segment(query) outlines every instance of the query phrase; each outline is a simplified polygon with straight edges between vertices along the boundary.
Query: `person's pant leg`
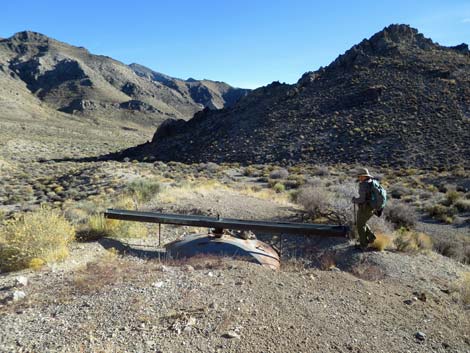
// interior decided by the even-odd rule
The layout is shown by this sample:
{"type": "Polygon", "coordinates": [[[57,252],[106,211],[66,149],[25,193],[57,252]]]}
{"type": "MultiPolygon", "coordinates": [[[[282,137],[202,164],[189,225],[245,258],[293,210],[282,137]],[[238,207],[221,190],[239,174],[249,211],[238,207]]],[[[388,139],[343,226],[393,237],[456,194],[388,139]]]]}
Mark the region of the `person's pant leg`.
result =
{"type": "Polygon", "coordinates": [[[357,218],[357,229],[361,246],[367,246],[367,244],[375,240],[375,236],[367,224],[367,221],[372,217],[374,210],[370,207],[362,205],[358,207],[357,218]]]}

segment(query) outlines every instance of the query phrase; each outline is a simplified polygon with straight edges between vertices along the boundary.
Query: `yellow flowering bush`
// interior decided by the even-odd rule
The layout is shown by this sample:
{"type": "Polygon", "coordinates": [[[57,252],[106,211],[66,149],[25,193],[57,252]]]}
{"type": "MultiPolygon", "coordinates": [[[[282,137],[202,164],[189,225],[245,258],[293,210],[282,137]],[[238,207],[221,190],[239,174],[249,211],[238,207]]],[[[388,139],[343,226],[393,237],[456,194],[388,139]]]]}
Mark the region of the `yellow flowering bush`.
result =
{"type": "Polygon", "coordinates": [[[23,214],[13,219],[6,222],[0,230],[0,271],[11,271],[29,267],[36,268],[42,264],[63,260],[68,256],[68,244],[75,239],[75,229],[64,217],[59,210],[51,209],[43,207],[33,212],[23,214]]]}

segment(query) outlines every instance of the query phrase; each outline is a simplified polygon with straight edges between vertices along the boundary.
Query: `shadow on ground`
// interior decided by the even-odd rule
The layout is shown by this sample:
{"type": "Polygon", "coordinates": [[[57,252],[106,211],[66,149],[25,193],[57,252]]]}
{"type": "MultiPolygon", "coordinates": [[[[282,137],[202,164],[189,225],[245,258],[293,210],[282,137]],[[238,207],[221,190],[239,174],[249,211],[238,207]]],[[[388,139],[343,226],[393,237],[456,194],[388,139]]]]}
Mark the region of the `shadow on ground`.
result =
{"type": "Polygon", "coordinates": [[[111,238],[103,238],[96,240],[104,249],[109,250],[113,248],[121,254],[123,255],[127,255],[147,260],[148,259],[162,259],[166,258],[166,252],[160,250],[153,247],[146,249],[142,249],[143,246],[130,244],[123,242],[123,241],[111,238]]]}

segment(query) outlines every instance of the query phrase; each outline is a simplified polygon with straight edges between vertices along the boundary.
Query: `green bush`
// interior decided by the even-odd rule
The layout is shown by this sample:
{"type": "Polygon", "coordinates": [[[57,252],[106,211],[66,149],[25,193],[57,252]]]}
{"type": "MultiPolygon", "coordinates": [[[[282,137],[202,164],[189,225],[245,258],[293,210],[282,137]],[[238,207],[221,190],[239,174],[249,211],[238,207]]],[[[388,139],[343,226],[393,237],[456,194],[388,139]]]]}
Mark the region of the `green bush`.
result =
{"type": "Polygon", "coordinates": [[[128,193],[133,197],[134,197],[140,202],[147,202],[151,200],[161,191],[161,187],[160,183],[154,180],[143,179],[139,179],[131,182],[127,185],[128,189],[128,193]]]}
{"type": "Polygon", "coordinates": [[[461,194],[455,190],[448,190],[446,194],[446,198],[448,202],[449,205],[451,205],[455,203],[461,196],[461,194]]]}
{"type": "Polygon", "coordinates": [[[273,190],[277,192],[278,193],[284,192],[285,191],[285,187],[284,184],[280,183],[276,183],[273,187],[273,190]]]}

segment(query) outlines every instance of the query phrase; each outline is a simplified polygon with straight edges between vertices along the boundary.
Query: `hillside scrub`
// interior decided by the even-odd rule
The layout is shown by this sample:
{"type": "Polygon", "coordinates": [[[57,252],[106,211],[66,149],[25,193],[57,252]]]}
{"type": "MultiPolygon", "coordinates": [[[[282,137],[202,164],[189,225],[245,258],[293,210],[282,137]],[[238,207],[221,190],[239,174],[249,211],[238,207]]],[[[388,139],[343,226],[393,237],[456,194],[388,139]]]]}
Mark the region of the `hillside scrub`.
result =
{"type": "Polygon", "coordinates": [[[462,237],[454,236],[450,236],[446,237],[436,237],[433,242],[433,247],[435,251],[447,257],[452,258],[463,263],[470,264],[470,239],[466,236],[460,236],[462,237]]]}
{"type": "MultiPolygon", "coordinates": [[[[356,231],[355,223],[354,207],[351,201],[352,197],[357,196],[357,186],[353,183],[333,184],[329,189],[324,186],[320,186],[317,182],[316,186],[307,185],[300,188],[296,196],[295,201],[303,207],[309,217],[313,219],[324,217],[331,223],[345,225],[349,226],[354,235],[356,231]]],[[[392,233],[393,226],[383,217],[372,217],[368,223],[374,232],[380,233],[385,235],[392,233]]]]}
{"type": "Polygon", "coordinates": [[[161,190],[161,186],[159,182],[155,180],[143,179],[139,179],[131,182],[127,185],[128,189],[128,194],[135,198],[139,202],[148,202],[158,194],[161,190]]]}
{"type": "MultiPolygon", "coordinates": [[[[142,223],[121,221],[112,219],[106,219],[101,212],[94,212],[89,215],[85,224],[78,233],[77,238],[83,241],[87,241],[99,239],[103,237],[128,238],[144,238],[148,236],[148,229],[142,223]]],[[[131,210],[136,208],[134,200],[128,196],[122,196],[111,203],[113,208],[131,210]]]]}
{"type": "Polygon", "coordinates": [[[68,256],[68,245],[74,240],[75,234],[75,229],[64,217],[60,211],[43,207],[36,211],[24,214],[7,222],[0,230],[0,271],[10,271],[17,270],[29,267],[36,267],[41,264],[46,263],[50,263],[63,260],[68,256]]]}
{"type": "Polygon", "coordinates": [[[431,250],[433,246],[432,240],[429,236],[421,232],[409,231],[403,228],[398,231],[398,234],[394,241],[395,244],[398,251],[407,252],[415,252],[421,250],[431,250]]]}
{"type": "Polygon", "coordinates": [[[386,206],[384,210],[384,214],[386,219],[392,223],[398,229],[404,227],[409,229],[415,227],[417,220],[417,215],[414,209],[408,205],[404,203],[398,201],[390,200],[386,206]]]}

